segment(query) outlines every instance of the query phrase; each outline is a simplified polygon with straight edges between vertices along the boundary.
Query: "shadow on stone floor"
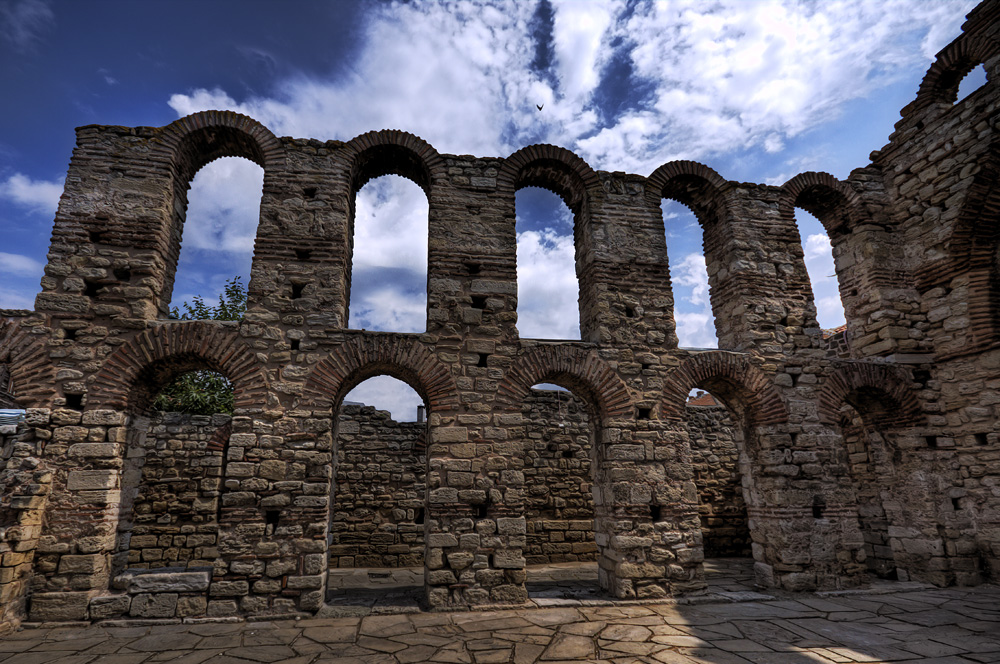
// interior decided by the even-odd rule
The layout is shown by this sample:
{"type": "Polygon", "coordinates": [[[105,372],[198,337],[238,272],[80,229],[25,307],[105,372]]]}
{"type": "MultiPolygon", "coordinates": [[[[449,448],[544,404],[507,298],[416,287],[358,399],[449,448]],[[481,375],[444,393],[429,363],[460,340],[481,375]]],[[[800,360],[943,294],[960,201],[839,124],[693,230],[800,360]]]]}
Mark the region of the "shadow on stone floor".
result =
{"type": "MultiPolygon", "coordinates": [[[[712,588],[698,603],[603,603],[464,612],[408,612],[391,615],[351,615],[322,619],[181,624],[179,620],[143,621],[112,621],[86,626],[43,625],[0,638],[0,660],[7,664],[148,664],[160,661],[184,664],[246,664],[278,662],[293,664],[406,664],[432,662],[467,664],[589,662],[596,664],[816,664],[863,662],[892,662],[898,664],[958,664],[1000,662],[1000,587],[989,583],[973,588],[918,588],[911,584],[880,584],[879,588],[825,593],[782,593],[780,597],[740,601],[727,600],[716,593],[746,593],[746,562],[712,561],[706,566],[712,588]]],[[[588,566],[555,566],[544,571],[535,569],[531,586],[569,588],[596,578],[588,566]]],[[[345,588],[343,607],[358,610],[380,606],[345,588]]],[[[422,592],[411,585],[374,591],[386,595],[422,592]]]]}

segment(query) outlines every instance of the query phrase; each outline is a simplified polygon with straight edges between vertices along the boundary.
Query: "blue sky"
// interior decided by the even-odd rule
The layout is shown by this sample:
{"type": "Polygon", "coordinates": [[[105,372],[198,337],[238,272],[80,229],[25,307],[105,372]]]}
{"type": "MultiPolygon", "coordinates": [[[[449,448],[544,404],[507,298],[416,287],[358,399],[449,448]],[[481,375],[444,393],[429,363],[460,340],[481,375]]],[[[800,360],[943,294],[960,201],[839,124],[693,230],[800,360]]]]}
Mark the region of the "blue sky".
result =
{"type": "MultiPolygon", "coordinates": [[[[443,153],[503,156],[537,141],[573,149],[596,169],[647,174],[674,158],[703,161],[728,179],[781,184],[801,171],[823,170],[843,179],[883,145],[937,51],[956,37],[971,0],[847,0],[835,3],[772,0],[440,3],[105,0],[0,0],[0,202],[0,308],[31,308],[41,276],[54,212],[74,142],[74,128],[84,124],[163,125],[194,111],[225,107],[256,117],[278,135],[346,140],[372,129],[397,128],[419,135],[443,153]]],[[[359,193],[351,327],[421,332],[424,322],[426,199],[418,187],[399,177],[375,179],[359,193]]],[[[227,278],[249,273],[262,173],[251,163],[230,158],[210,164],[194,178],[174,301],[218,294],[227,278]]],[[[529,189],[518,194],[519,329],[525,337],[579,338],[570,214],[553,194],[529,189]]],[[[666,203],[664,214],[682,347],[715,346],[699,227],[684,207],[666,203]]],[[[833,327],[843,322],[828,243],[818,224],[800,212],[800,227],[822,326],[833,327]]],[[[351,396],[410,417],[413,403],[384,381],[351,396]]]]}

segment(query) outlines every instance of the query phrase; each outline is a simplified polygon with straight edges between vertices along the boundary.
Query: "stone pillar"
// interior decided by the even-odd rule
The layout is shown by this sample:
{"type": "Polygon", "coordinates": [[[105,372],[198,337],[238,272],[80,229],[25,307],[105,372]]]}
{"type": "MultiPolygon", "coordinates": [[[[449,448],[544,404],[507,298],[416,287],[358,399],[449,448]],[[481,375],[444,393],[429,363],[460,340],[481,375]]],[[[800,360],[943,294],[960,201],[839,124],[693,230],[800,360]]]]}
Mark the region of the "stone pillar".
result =
{"type": "Polygon", "coordinates": [[[429,429],[428,515],[425,536],[425,582],[428,605],[433,608],[477,605],[491,603],[510,604],[526,601],[523,549],[526,544],[526,522],[524,516],[523,491],[524,475],[513,462],[520,456],[512,449],[520,443],[508,440],[505,429],[486,427],[481,429],[451,424],[455,419],[432,411],[429,429]]]}
{"type": "Polygon", "coordinates": [[[615,421],[601,428],[596,460],[597,470],[594,491],[595,535],[599,549],[599,578],[601,587],[616,598],[659,598],[705,587],[702,565],[703,553],[695,487],[691,471],[687,432],[682,423],[651,421],[638,426],[635,422],[615,421]]]}
{"type": "Polygon", "coordinates": [[[48,500],[52,481],[52,473],[41,465],[35,444],[30,443],[31,432],[27,430],[18,431],[14,426],[0,427],[0,457],[7,460],[0,472],[0,635],[16,630],[22,620],[26,618],[26,601],[32,578],[32,570],[36,548],[42,533],[44,511],[48,500]]]}

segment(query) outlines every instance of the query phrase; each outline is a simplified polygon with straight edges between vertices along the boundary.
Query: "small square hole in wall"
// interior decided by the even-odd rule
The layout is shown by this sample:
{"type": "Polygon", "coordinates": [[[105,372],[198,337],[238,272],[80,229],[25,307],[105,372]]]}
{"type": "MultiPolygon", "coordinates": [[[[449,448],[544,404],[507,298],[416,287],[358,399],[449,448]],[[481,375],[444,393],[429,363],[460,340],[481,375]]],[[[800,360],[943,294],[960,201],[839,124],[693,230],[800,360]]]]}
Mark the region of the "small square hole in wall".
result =
{"type": "Polygon", "coordinates": [[[98,292],[101,288],[101,284],[91,281],[85,279],[85,286],[84,295],[88,297],[97,297],[98,292]]]}
{"type": "Polygon", "coordinates": [[[925,442],[928,448],[936,449],[938,446],[938,437],[934,435],[925,436],[925,442]]]}
{"type": "Polygon", "coordinates": [[[313,199],[317,195],[318,189],[315,187],[305,187],[303,190],[303,195],[308,199],[313,199]]]}
{"type": "Polygon", "coordinates": [[[822,518],[826,508],[825,500],[820,496],[814,496],[812,502],[812,516],[817,519],[822,518]]]}
{"type": "Polygon", "coordinates": [[[126,268],[122,268],[113,270],[114,278],[120,282],[127,283],[131,281],[132,274],[130,270],[126,268]]]}
{"type": "Polygon", "coordinates": [[[481,270],[481,266],[479,263],[469,262],[464,263],[467,270],[468,274],[473,275],[479,274],[481,270]]]}
{"type": "Polygon", "coordinates": [[[423,525],[425,521],[425,513],[424,508],[416,508],[414,511],[414,523],[418,525],[423,525]]]}
{"type": "Polygon", "coordinates": [[[648,407],[639,407],[637,410],[637,418],[641,420],[648,420],[651,418],[652,408],[648,407]]]}
{"type": "Polygon", "coordinates": [[[96,244],[102,243],[102,236],[100,232],[96,231],[89,231],[88,234],[90,242],[96,244]]]}
{"type": "Polygon", "coordinates": [[[487,296],[471,295],[472,307],[476,309],[486,309],[487,296]]]}
{"type": "Polygon", "coordinates": [[[975,443],[980,446],[984,446],[989,444],[988,435],[985,433],[975,433],[974,436],[975,443]]]}
{"type": "Polygon", "coordinates": [[[64,339],[71,341],[76,339],[78,330],[74,329],[64,329],[64,339]]]}
{"type": "Polygon", "coordinates": [[[309,260],[311,256],[311,250],[307,249],[296,248],[294,251],[297,259],[302,261],[309,260]]]}
{"type": "Polygon", "coordinates": [[[277,526],[280,520],[280,510],[266,510],[264,515],[265,517],[265,525],[274,527],[277,526]]]}
{"type": "Polygon", "coordinates": [[[485,504],[474,505],[475,515],[477,519],[482,519],[487,517],[488,509],[488,505],[484,503],[485,504]]]}
{"type": "Polygon", "coordinates": [[[294,351],[298,351],[300,348],[300,340],[296,339],[292,339],[291,341],[290,339],[290,350],[294,351]]]}
{"type": "Polygon", "coordinates": [[[479,353],[478,358],[477,367],[484,368],[488,367],[488,359],[489,355],[484,353],[479,353]]]}
{"type": "Polygon", "coordinates": [[[83,394],[66,394],[65,397],[66,404],[65,407],[69,409],[78,410],[82,410],[82,402],[83,394]]]}
{"type": "Polygon", "coordinates": [[[960,511],[961,509],[960,503],[960,499],[956,497],[952,498],[951,499],[952,506],[954,511],[960,511]]]}
{"type": "Polygon", "coordinates": [[[566,450],[562,451],[562,457],[567,459],[575,457],[574,456],[574,452],[571,450],[566,450]]]}
{"type": "Polygon", "coordinates": [[[636,314],[635,309],[630,306],[626,306],[625,311],[626,317],[631,318],[635,318],[636,314]]]}
{"type": "Polygon", "coordinates": [[[652,522],[658,522],[662,520],[662,509],[661,505],[650,503],[650,514],[652,522]]]}
{"type": "Polygon", "coordinates": [[[305,284],[292,283],[292,290],[291,299],[300,299],[303,295],[305,284]]]}

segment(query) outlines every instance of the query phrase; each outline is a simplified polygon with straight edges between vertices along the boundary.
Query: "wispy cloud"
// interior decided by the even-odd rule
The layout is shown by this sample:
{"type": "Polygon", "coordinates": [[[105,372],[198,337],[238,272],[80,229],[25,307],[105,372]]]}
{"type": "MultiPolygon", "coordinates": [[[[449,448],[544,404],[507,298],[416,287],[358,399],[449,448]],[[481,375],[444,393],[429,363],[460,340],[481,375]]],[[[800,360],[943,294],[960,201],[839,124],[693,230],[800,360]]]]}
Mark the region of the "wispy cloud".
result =
{"type": "Polygon", "coordinates": [[[704,255],[696,252],[685,256],[676,263],[671,265],[671,272],[675,302],[675,325],[680,347],[701,348],[716,348],[718,344],[709,294],[708,274],[704,255]]]}
{"type": "Polygon", "coordinates": [[[8,273],[16,276],[29,277],[41,277],[44,267],[42,263],[30,257],[18,254],[0,252],[0,273],[8,273]]]}
{"type": "Polygon", "coordinates": [[[51,216],[55,215],[63,188],[63,182],[59,181],[34,180],[20,173],[16,173],[0,183],[0,198],[4,198],[35,213],[51,216]]]}
{"type": "Polygon", "coordinates": [[[55,16],[47,1],[41,0],[4,0],[0,5],[0,36],[17,51],[22,53],[29,52],[35,49],[41,41],[45,32],[49,30],[55,20],[55,16]]]}

